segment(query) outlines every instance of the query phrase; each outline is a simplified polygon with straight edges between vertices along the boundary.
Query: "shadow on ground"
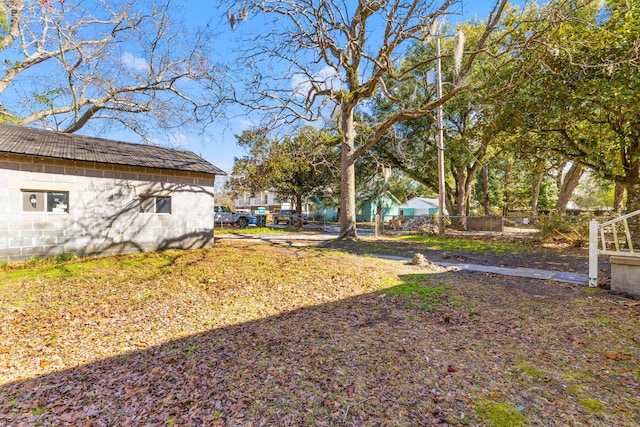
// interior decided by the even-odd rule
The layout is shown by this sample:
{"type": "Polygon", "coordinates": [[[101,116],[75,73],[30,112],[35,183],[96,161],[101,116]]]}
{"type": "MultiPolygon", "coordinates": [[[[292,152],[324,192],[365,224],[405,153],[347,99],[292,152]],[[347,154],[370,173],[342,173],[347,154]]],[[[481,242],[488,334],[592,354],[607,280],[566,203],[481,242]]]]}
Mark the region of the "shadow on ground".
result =
{"type": "Polygon", "coordinates": [[[631,320],[609,303],[584,298],[582,293],[568,288],[550,295],[536,294],[523,280],[518,287],[494,277],[450,272],[437,275],[418,274],[402,276],[403,284],[387,290],[327,303],[175,340],[161,345],[38,377],[0,386],[0,425],[71,425],[75,426],[192,425],[254,426],[265,425],[382,425],[413,426],[482,423],[481,408],[499,404],[514,410],[534,425],[553,419],[559,424],[624,425],[640,423],[638,412],[637,342],[631,341],[639,326],[637,312],[631,312],[631,320]],[[617,348],[635,352],[636,356],[614,360],[603,353],[617,348]],[[579,403],[582,397],[600,401],[604,408],[592,411],[579,403]],[[603,326],[584,322],[605,313],[611,321],[603,326]],[[621,322],[627,322],[627,333],[620,331],[621,322]]]}

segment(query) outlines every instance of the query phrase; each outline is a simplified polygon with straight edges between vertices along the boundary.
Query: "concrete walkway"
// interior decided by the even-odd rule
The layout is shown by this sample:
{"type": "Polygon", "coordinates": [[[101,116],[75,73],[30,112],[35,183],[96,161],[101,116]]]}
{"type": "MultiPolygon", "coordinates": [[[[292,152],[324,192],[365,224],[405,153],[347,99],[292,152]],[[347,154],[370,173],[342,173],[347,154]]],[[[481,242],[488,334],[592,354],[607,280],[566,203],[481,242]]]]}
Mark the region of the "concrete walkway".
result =
{"type": "MultiPolygon", "coordinates": [[[[564,272],[549,270],[518,267],[512,268],[491,266],[462,263],[452,263],[434,262],[434,264],[444,267],[467,271],[500,274],[500,275],[521,277],[545,280],[552,280],[583,285],[588,285],[588,275],[571,272],[564,272]]],[[[384,255],[371,255],[386,259],[411,262],[412,258],[384,255]]]]}
{"type": "MultiPolygon", "coordinates": [[[[512,268],[460,263],[448,263],[436,262],[436,264],[444,267],[467,271],[498,274],[502,275],[564,282],[588,286],[588,275],[572,272],[565,272],[549,270],[518,267],[512,268]]],[[[300,240],[324,240],[335,239],[337,235],[330,233],[294,233],[290,234],[216,234],[216,239],[238,239],[258,241],[265,241],[292,246],[307,246],[300,242],[300,240]]],[[[390,255],[376,254],[367,254],[384,259],[412,262],[411,258],[390,255]]]]}

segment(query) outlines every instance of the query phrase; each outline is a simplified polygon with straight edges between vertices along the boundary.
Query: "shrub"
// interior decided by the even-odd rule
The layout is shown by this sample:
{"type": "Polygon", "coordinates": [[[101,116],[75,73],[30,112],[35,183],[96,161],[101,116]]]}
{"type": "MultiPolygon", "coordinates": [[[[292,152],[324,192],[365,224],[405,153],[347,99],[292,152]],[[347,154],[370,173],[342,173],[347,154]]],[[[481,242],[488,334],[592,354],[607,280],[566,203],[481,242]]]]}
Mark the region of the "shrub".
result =
{"type": "Polygon", "coordinates": [[[63,252],[56,257],[56,261],[59,263],[69,261],[75,258],[75,253],[73,252],[63,252]]]}
{"type": "Polygon", "coordinates": [[[581,214],[580,216],[554,215],[539,218],[537,237],[546,242],[555,241],[564,241],[576,247],[582,247],[587,245],[589,238],[589,222],[593,219],[593,215],[581,214]]]}

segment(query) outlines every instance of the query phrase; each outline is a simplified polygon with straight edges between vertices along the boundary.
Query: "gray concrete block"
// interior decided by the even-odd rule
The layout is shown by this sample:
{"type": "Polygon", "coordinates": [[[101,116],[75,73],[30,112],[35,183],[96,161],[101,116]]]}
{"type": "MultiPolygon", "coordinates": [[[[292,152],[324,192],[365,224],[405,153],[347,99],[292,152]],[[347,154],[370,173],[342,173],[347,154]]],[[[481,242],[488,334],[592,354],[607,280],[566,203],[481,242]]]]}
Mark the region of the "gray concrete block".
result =
{"type": "Polygon", "coordinates": [[[610,256],[611,272],[611,290],[617,292],[626,293],[636,298],[640,299],[640,256],[610,256]]]}
{"type": "Polygon", "coordinates": [[[17,232],[17,235],[22,238],[38,238],[43,236],[45,231],[41,230],[22,230],[17,232]]]}

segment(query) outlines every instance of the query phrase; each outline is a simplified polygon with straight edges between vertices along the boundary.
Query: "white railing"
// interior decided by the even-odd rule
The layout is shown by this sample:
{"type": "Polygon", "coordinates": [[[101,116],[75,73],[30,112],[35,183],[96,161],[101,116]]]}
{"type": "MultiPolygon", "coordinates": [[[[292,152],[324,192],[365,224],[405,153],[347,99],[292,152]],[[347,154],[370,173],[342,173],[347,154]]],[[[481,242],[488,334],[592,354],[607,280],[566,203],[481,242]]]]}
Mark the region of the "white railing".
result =
{"type": "Polygon", "coordinates": [[[589,287],[597,287],[598,281],[598,256],[603,255],[626,256],[640,256],[640,252],[635,252],[633,246],[630,230],[627,219],[640,214],[640,209],[633,212],[603,223],[601,224],[594,220],[590,222],[589,239],[589,287]],[[606,235],[609,230],[611,233],[611,240],[613,244],[613,249],[608,249],[606,235]],[[621,224],[623,227],[622,237],[619,236],[618,229],[621,224]]]}

